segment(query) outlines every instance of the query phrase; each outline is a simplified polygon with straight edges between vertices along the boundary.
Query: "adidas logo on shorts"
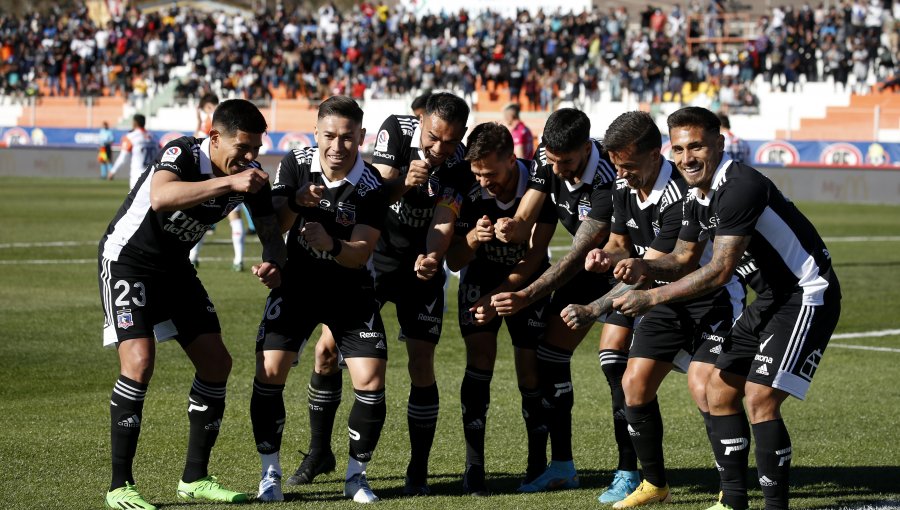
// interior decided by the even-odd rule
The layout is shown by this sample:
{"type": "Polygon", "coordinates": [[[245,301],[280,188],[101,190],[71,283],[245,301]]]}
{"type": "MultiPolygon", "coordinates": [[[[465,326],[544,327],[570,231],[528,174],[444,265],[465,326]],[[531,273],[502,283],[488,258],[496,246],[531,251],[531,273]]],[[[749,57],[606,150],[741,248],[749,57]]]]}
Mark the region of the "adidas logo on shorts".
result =
{"type": "Polygon", "coordinates": [[[717,345],[712,348],[711,348],[709,352],[715,354],[720,354],[722,349],[722,347],[721,345],[717,345]]]}
{"type": "Polygon", "coordinates": [[[764,364],[759,367],[756,371],[757,374],[769,376],[769,373],[767,369],[767,365],[764,364]]]}
{"type": "Polygon", "coordinates": [[[434,325],[429,331],[429,334],[438,335],[440,335],[441,331],[439,326],[438,325],[434,325]]]}
{"type": "Polygon", "coordinates": [[[375,348],[378,349],[385,350],[386,348],[386,346],[383,340],[381,340],[376,344],[375,348]]]}

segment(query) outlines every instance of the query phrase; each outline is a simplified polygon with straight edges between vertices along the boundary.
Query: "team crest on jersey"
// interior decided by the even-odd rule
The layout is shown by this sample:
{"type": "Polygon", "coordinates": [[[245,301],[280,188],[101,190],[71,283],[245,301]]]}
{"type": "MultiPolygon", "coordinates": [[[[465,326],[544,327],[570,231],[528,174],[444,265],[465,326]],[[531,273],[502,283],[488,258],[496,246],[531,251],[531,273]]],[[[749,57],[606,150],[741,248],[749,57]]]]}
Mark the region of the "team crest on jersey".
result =
{"type": "Polygon", "coordinates": [[[132,314],[130,309],[122,309],[117,312],[117,327],[125,330],[134,325],[133,318],[132,314]]]}
{"type": "Polygon", "coordinates": [[[376,151],[380,151],[382,152],[387,151],[390,136],[387,130],[382,129],[379,132],[376,139],[376,143],[374,149],[376,151]]]}
{"type": "Polygon", "coordinates": [[[427,185],[427,189],[429,197],[433,197],[437,194],[440,187],[440,183],[438,177],[431,175],[427,185]]]}
{"type": "Polygon", "coordinates": [[[339,202],[337,206],[336,221],[343,226],[348,226],[356,223],[355,218],[356,213],[354,204],[339,202]]]}
{"type": "Polygon", "coordinates": [[[168,148],[163,154],[159,162],[174,162],[180,155],[182,151],[179,147],[175,146],[168,148]]]}
{"type": "Polygon", "coordinates": [[[582,221],[586,220],[591,210],[591,204],[582,202],[578,204],[578,220],[582,221]]]}

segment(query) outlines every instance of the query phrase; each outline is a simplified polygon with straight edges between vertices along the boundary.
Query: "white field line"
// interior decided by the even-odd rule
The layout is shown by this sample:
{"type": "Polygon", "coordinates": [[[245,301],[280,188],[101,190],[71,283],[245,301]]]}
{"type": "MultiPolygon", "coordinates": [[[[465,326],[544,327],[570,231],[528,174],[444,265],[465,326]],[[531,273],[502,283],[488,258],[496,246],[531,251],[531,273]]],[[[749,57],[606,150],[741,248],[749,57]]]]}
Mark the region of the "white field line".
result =
{"type": "MultiPolygon", "coordinates": [[[[91,259],[43,259],[21,260],[0,260],[0,265],[50,265],[73,264],[98,264],[98,261],[95,257],[91,259]]],[[[232,258],[220,257],[199,257],[200,262],[204,262],[208,261],[213,262],[230,260],[234,260],[232,258]]]]}
{"type": "MultiPolygon", "coordinates": [[[[828,244],[833,243],[842,243],[879,242],[900,242],[900,236],[842,236],[840,237],[824,237],[823,241],[828,244]]],[[[571,246],[569,245],[555,246],[551,246],[550,249],[552,252],[563,251],[571,251],[571,246]]]]}

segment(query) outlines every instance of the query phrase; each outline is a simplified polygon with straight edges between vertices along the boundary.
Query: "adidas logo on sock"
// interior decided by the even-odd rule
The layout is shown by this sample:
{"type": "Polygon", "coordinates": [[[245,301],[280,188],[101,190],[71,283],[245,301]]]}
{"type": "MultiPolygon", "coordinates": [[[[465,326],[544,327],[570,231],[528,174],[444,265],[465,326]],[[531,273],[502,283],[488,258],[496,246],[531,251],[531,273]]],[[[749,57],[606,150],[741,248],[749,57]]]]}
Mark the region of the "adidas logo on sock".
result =
{"type": "Polygon", "coordinates": [[[482,419],[477,419],[465,424],[465,428],[469,430],[481,430],[485,428],[485,423],[482,419]]]}
{"type": "Polygon", "coordinates": [[[773,480],[772,480],[766,476],[762,476],[759,480],[760,485],[765,487],[769,487],[776,486],[777,482],[773,480]]]}
{"type": "Polygon", "coordinates": [[[767,369],[767,365],[764,364],[759,367],[756,371],[757,374],[764,375],[769,375],[769,373],[767,369]]]}
{"type": "Polygon", "coordinates": [[[127,428],[140,428],[141,421],[139,417],[135,414],[128,418],[129,419],[119,421],[118,424],[119,426],[127,428]]]}
{"type": "Polygon", "coordinates": [[[632,425],[629,424],[627,427],[628,433],[633,437],[639,437],[640,435],[640,433],[634,430],[632,426],[632,425]]]}
{"type": "Polygon", "coordinates": [[[262,441],[264,442],[256,444],[258,450],[269,451],[273,450],[273,445],[272,445],[266,441],[262,441]]]}
{"type": "Polygon", "coordinates": [[[216,421],[210,423],[205,426],[205,430],[213,430],[217,431],[220,429],[222,420],[221,419],[217,419],[216,421]]]}

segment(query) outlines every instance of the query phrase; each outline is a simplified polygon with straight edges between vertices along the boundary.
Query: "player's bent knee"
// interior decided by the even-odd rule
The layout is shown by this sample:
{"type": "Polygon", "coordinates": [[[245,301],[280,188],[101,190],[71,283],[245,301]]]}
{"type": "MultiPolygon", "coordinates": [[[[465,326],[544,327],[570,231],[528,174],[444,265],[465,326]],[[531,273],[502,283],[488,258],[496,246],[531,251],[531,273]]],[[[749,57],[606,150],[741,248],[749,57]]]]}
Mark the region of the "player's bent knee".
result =
{"type": "Polygon", "coordinates": [[[751,423],[759,423],[781,418],[780,409],[781,405],[787,395],[781,391],[766,387],[761,387],[757,389],[751,389],[747,391],[745,399],[748,416],[751,423]]]}
{"type": "Polygon", "coordinates": [[[644,405],[652,401],[655,397],[655,392],[651,392],[646,377],[637,372],[626,371],[622,379],[622,384],[626,400],[626,405],[631,406],[639,406],[644,405]]]}

